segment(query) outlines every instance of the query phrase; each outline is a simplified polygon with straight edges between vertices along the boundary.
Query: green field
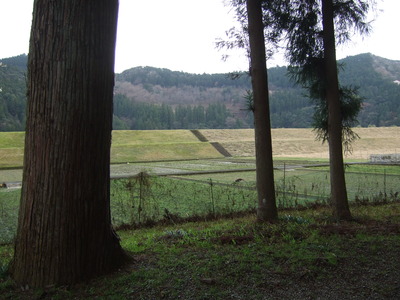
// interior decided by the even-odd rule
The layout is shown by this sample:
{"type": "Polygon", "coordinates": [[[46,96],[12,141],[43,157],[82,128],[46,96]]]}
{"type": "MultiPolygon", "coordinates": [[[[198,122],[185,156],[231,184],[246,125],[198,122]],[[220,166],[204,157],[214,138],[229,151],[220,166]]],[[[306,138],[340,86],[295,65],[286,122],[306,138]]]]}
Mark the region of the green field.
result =
{"type": "MultiPolygon", "coordinates": [[[[255,208],[256,191],[249,185],[250,189],[246,188],[249,184],[241,184],[235,187],[212,184],[212,180],[205,183],[180,180],[166,177],[148,177],[145,183],[136,178],[116,180],[111,180],[111,199],[112,221],[115,227],[127,224],[132,225],[141,225],[151,221],[160,221],[166,217],[166,213],[178,218],[187,218],[195,216],[204,217],[209,215],[218,216],[238,212],[247,211],[255,208]]],[[[0,244],[10,242],[15,234],[20,194],[21,189],[0,189],[0,244]]]]}
{"type": "MultiPolygon", "coordinates": [[[[296,204],[302,204],[307,201],[316,200],[320,201],[329,198],[330,189],[329,176],[329,169],[326,167],[310,167],[306,168],[299,168],[286,170],[282,169],[275,170],[274,174],[275,184],[278,195],[278,202],[290,201],[286,205],[292,206],[296,204]]],[[[378,197],[382,194],[389,196],[399,192],[400,175],[398,172],[400,168],[398,166],[356,165],[352,165],[347,168],[346,177],[346,182],[349,200],[354,201],[362,199],[367,199],[371,200],[378,197]]],[[[248,172],[236,172],[213,174],[196,174],[180,177],[200,181],[207,181],[210,177],[216,183],[231,184],[238,179],[242,179],[247,184],[255,188],[255,171],[248,172]]]]}
{"type": "MultiPolygon", "coordinates": [[[[201,174],[166,176],[148,176],[143,182],[137,176],[129,179],[111,180],[111,198],[112,220],[113,224],[118,227],[122,225],[138,225],[161,220],[171,217],[180,219],[194,217],[220,216],[245,211],[254,210],[256,206],[255,171],[237,171],[230,169],[234,172],[224,172],[201,174]]],[[[314,202],[326,203],[329,196],[329,172],[319,167],[311,167],[295,169],[277,169],[274,173],[277,199],[277,204],[280,209],[306,206],[314,202]]],[[[399,167],[370,165],[352,165],[346,174],[346,178],[349,200],[353,203],[379,203],[399,199],[399,186],[400,176],[394,173],[399,167]]],[[[11,241],[15,233],[20,189],[0,189],[0,244],[11,241]]],[[[180,162],[182,169],[185,165],[187,170],[204,170],[206,161],[191,161],[184,164],[180,162]]],[[[173,162],[162,162],[163,168],[172,167],[173,162]]]]}
{"type": "MultiPolygon", "coordinates": [[[[396,175],[400,175],[400,166],[398,165],[384,165],[364,164],[360,164],[356,165],[347,165],[345,171],[348,173],[360,173],[377,174],[396,175]]],[[[316,169],[324,170],[328,170],[330,168],[326,167],[317,167],[316,169]]]]}
{"type": "Polygon", "coordinates": [[[144,131],[122,130],[120,131],[113,131],[112,145],[111,150],[111,163],[119,163],[149,161],[178,160],[213,158],[219,158],[223,156],[209,143],[205,142],[201,142],[188,130],[158,130],[144,131]]]}
{"type": "MultiPolygon", "coordinates": [[[[122,130],[120,131],[113,131],[111,154],[111,163],[143,162],[148,161],[200,159],[220,158],[223,157],[209,142],[201,142],[192,134],[190,130],[172,130],[126,131],[122,130]]],[[[0,132],[0,168],[9,168],[22,167],[23,162],[24,136],[24,132],[0,132]]]]}

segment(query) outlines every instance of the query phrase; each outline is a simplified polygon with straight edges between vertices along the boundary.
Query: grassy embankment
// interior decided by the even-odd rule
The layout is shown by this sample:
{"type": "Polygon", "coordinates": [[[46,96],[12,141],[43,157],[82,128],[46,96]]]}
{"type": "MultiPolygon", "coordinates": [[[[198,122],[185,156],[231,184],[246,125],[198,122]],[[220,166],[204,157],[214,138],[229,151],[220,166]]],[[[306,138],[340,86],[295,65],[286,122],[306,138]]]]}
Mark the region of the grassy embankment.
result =
{"type": "Polygon", "coordinates": [[[25,135],[24,132],[0,132],[0,169],[9,168],[22,167],[23,160],[24,142],[25,135]]]}
{"type": "MultiPolygon", "coordinates": [[[[252,129],[236,129],[232,130],[199,130],[209,141],[201,142],[188,130],[163,130],[141,131],[113,131],[111,162],[118,163],[150,161],[218,158],[222,157],[210,144],[209,142],[218,142],[235,157],[254,157],[254,133],[252,129]]],[[[328,145],[321,145],[320,141],[315,141],[315,133],[310,129],[273,129],[272,134],[274,158],[287,158],[328,159],[328,145]]],[[[352,154],[346,157],[347,160],[368,159],[370,154],[380,154],[395,153],[400,151],[400,129],[396,127],[380,127],[378,128],[355,128],[355,132],[362,138],[354,143],[352,154]]],[[[0,168],[9,167],[22,167],[24,133],[20,132],[0,132],[0,168]]]]}
{"type": "Polygon", "coordinates": [[[113,136],[111,152],[111,163],[119,163],[149,161],[180,160],[199,159],[220,158],[223,156],[209,143],[201,142],[188,130],[154,130],[150,131],[113,131],[113,136]]]}
{"type": "MultiPolygon", "coordinates": [[[[113,131],[111,154],[111,163],[119,163],[147,161],[178,160],[218,158],[222,157],[210,143],[201,142],[188,130],[154,130],[150,131],[113,131]]],[[[0,132],[0,168],[7,168],[22,167],[23,160],[24,132],[0,132]]]]}

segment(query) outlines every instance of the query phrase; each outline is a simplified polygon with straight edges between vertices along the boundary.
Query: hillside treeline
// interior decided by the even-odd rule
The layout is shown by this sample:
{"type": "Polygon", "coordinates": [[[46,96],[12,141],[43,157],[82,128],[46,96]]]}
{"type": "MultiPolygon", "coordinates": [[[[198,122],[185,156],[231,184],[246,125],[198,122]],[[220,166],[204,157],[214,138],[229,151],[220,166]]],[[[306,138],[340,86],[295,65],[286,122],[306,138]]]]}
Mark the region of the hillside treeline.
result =
{"type": "Polygon", "coordinates": [[[250,82],[248,76],[239,76],[232,80],[232,76],[225,74],[194,74],[177,71],[172,71],[168,69],[151,67],[147,66],[148,67],[136,67],[125,71],[120,74],[116,74],[116,81],[123,82],[129,82],[133,85],[138,85],[140,84],[146,87],[156,86],[167,87],[175,87],[182,88],[180,87],[190,86],[202,88],[219,87],[229,86],[230,87],[248,87],[250,82]]]}
{"type": "MultiPolygon", "coordinates": [[[[170,105],[163,103],[161,105],[149,103],[133,101],[118,93],[114,98],[114,110],[113,129],[141,130],[164,129],[194,129],[217,128],[228,128],[227,120],[230,115],[225,105],[220,103],[213,103],[209,104],[205,107],[201,105],[197,105],[193,106],[180,104],[174,108],[170,105]]],[[[235,127],[239,128],[240,126],[235,127]]]]}
{"type": "MultiPolygon", "coordinates": [[[[253,126],[252,115],[248,112],[245,97],[247,91],[251,89],[250,79],[246,73],[238,73],[235,80],[225,74],[192,74],[148,67],[136,67],[117,75],[116,93],[125,94],[128,98],[149,103],[167,103],[171,105],[207,105],[211,103],[223,103],[227,107],[229,120],[226,124],[226,128],[245,128],[253,126]]],[[[363,127],[374,126],[400,126],[400,84],[400,62],[378,57],[368,53],[349,57],[339,61],[340,68],[339,75],[340,82],[344,85],[358,87],[360,96],[364,98],[363,107],[358,117],[359,125],[363,127]]],[[[306,96],[306,91],[293,83],[287,75],[287,67],[276,67],[268,69],[268,77],[270,92],[270,108],[272,128],[300,128],[311,127],[314,106],[306,96]]]]}
{"type": "MultiPolygon", "coordinates": [[[[253,126],[252,114],[249,112],[245,97],[251,86],[249,77],[245,72],[234,74],[192,74],[150,67],[136,67],[116,75],[114,107],[114,129],[154,129],[219,128],[248,128],[253,126]]],[[[400,62],[386,59],[369,54],[362,54],[341,59],[339,76],[342,84],[358,87],[360,95],[364,98],[363,107],[358,117],[359,125],[363,127],[374,126],[400,126],[400,62]]],[[[270,106],[272,128],[302,128],[311,127],[314,106],[305,95],[306,91],[296,85],[287,77],[287,67],[275,67],[268,70],[268,76],[270,91],[270,106]]],[[[25,121],[26,85],[25,80],[27,56],[21,55],[16,57],[0,60],[0,131],[16,131],[23,130],[25,121]]]]}
{"type": "Polygon", "coordinates": [[[358,117],[359,122],[362,127],[373,126],[381,127],[388,126],[400,126],[400,61],[394,61],[386,59],[369,54],[362,54],[341,60],[342,70],[340,71],[339,76],[340,81],[359,88],[359,93],[364,99],[363,107],[358,117]]]}
{"type": "Polygon", "coordinates": [[[0,131],[20,131],[24,130],[25,124],[26,87],[26,80],[25,75],[26,71],[27,55],[22,55],[16,57],[0,60],[0,131]]]}

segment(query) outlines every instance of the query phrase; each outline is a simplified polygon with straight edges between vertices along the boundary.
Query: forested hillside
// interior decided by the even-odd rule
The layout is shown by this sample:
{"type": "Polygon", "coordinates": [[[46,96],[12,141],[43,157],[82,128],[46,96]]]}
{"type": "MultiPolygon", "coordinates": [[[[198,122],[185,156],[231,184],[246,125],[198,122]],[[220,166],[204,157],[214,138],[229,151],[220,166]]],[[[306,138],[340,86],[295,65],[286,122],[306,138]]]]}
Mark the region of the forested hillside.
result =
{"type": "MultiPolygon", "coordinates": [[[[114,129],[170,129],[203,128],[245,128],[252,127],[252,115],[247,111],[245,96],[250,87],[250,79],[246,73],[240,73],[235,80],[226,74],[191,74],[150,67],[136,67],[116,75],[114,106],[114,129]]],[[[361,54],[340,60],[342,67],[339,75],[342,84],[360,87],[360,94],[365,98],[363,108],[359,116],[360,126],[400,126],[400,61],[394,61],[368,54],[361,54]]],[[[268,70],[269,79],[272,127],[295,128],[310,127],[313,107],[304,95],[305,91],[293,85],[286,75],[286,67],[275,67],[268,70]]],[[[25,92],[26,54],[16,57],[0,60],[0,131],[23,130],[26,97],[25,92]]]]}
{"type": "Polygon", "coordinates": [[[21,55],[16,57],[0,60],[0,131],[20,131],[24,130],[25,118],[26,88],[26,82],[25,78],[27,58],[27,55],[21,55]]]}
{"type": "Polygon", "coordinates": [[[363,108],[359,115],[359,121],[361,126],[365,127],[371,125],[378,126],[400,126],[400,61],[393,61],[369,54],[360,54],[360,55],[349,57],[341,61],[345,69],[338,74],[341,82],[355,86],[360,87],[359,93],[365,98],[363,108]]]}
{"type": "MultiPolygon", "coordinates": [[[[183,117],[190,120],[186,123],[193,125],[197,128],[244,128],[253,127],[252,114],[247,110],[245,96],[251,85],[249,76],[245,72],[232,75],[226,74],[191,74],[150,67],[138,67],[126,71],[116,76],[117,79],[115,93],[124,95],[134,103],[158,104],[162,103],[171,107],[173,111],[184,109],[183,117]],[[206,123],[196,123],[195,119],[191,122],[191,116],[195,117],[196,113],[192,113],[190,109],[203,110],[206,116],[209,109],[213,110],[217,102],[227,113],[217,115],[226,118],[210,122],[209,118],[205,117],[206,123]],[[216,123],[218,127],[214,127],[216,123]]],[[[271,108],[273,127],[308,127],[310,123],[309,116],[312,110],[308,100],[302,94],[301,89],[295,88],[286,76],[286,67],[279,67],[269,69],[269,75],[271,94],[271,108]]]]}

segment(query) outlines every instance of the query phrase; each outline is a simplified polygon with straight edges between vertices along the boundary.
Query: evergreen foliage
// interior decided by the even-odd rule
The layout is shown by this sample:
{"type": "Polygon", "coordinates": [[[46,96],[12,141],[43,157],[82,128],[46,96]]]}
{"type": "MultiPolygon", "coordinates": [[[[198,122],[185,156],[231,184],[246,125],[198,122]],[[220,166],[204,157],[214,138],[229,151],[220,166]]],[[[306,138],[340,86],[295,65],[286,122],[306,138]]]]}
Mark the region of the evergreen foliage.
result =
{"type": "MultiPolygon", "coordinates": [[[[277,12],[275,5],[267,8],[266,15],[273,15],[268,19],[271,24],[278,23],[282,30],[286,30],[285,38],[287,42],[286,53],[290,62],[289,73],[294,81],[308,91],[308,96],[315,105],[312,124],[317,133],[317,137],[324,142],[329,139],[328,120],[327,86],[330,84],[327,77],[326,56],[326,49],[325,40],[321,39],[326,30],[322,25],[323,14],[319,1],[289,1],[277,1],[282,5],[277,12]]],[[[367,1],[351,1],[343,2],[337,1],[332,5],[335,28],[336,41],[342,44],[350,39],[349,32],[353,27],[361,32],[368,32],[369,26],[364,21],[369,8],[367,1]]],[[[358,89],[350,86],[339,85],[340,116],[342,129],[342,140],[346,150],[351,151],[351,144],[358,136],[352,131],[351,127],[357,124],[357,116],[361,108],[362,100],[358,93],[358,89]]]]}
{"type": "Polygon", "coordinates": [[[162,87],[176,87],[193,86],[206,88],[215,87],[233,86],[238,87],[245,87],[249,85],[250,80],[245,76],[239,76],[233,81],[228,74],[194,74],[177,71],[173,71],[163,68],[163,69],[146,66],[148,67],[138,67],[130,69],[116,75],[116,81],[125,81],[135,85],[140,84],[151,86],[158,85],[162,87]]]}
{"type": "Polygon", "coordinates": [[[27,55],[21,55],[19,56],[13,57],[6,59],[0,60],[0,131],[23,131],[25,124],[26,82],[25,80],[27,55]]]}
{"type": "Polygon", "coordinates": [[[117,94],[114,98],[114,112],[113,129],[119,129],[142,130],[165,129],[182,129],[227,128],[227,119],[230,115],[225,105],[220,103],[212,103],[205,107],[201,105],[190,106],[190,105],[179,105],[174,108],[170,105],[163,103],[160,105],[132,100],[121,94],[117,94]]]}
{"type": "MultiPolygon", "coordinates": [[[[164,129],[182,127],[181,120],[175,121],[175,112],[178,106],[185,107],[190,106],[197,116],[187,128],[212,128],[212,124],[207,123],[202,117],[211,103],[225,106],[226,119],[216,122],[218,128],[248,128],[253,126],[252,114],[247,111],[244,97],[250,88],[250,80],[245,72],[239,73],[239,79],[232,80],[225,74],[192,74],[148,67],[137,67],[116,75],[116,93],[114,101],[114,129],[130,129],[140,125],[141,129],[164,129]],[[141,125],[125,116],[135,110],[142,106],[141,111],[161,109],[162,113],[152,112],[152,122],[142,121],[141,125]],[[163,115],[165,119],[156,121],[157,114],[163,115]],[[144,128],[145,124],[153,123],[150,127],[144,128]],[[124,101],[118,94],[125,95],[124,101]],[[178,81],[177,86],[171,84],[178,81]]],[[[339,61],[344,68],[339,74],[340,81],[343,85],[359,87],[359,95],[364,99],[362,108],[357,119],[360,126],[400,126],[400,85],[393,82],[400,79],[400,62],[385,59],[367,53],[345,58],[339,61]]],[[[269,69],[270,107],[272,128],[299,128],[312,127],[314,106],[304,94],[304,90],[294,85],[287,75],[287,67],[274,67],[269,69]]],[[[10,58],[0,60],[0,131],[24,131],[26,94],[26,54],[10,58]]]]}

